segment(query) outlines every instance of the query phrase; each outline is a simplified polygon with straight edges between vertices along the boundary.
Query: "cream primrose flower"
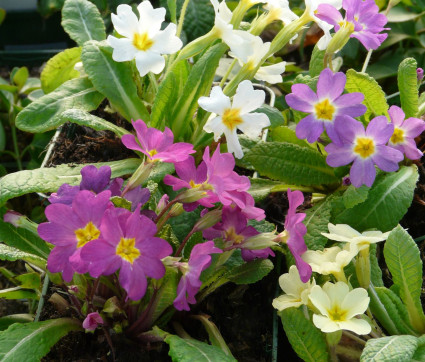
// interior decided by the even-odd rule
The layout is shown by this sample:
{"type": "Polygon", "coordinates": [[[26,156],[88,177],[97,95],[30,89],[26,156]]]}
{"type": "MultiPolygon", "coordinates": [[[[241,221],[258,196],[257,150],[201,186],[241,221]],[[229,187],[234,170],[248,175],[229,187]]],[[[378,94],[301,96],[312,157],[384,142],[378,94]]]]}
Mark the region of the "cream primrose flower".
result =
{"type": "Polygon", "coordinates": [[[118,38],[110,35],[107,40],[113,49],[112,57],[115,61],[120,62],[129,61],[135,58],[136,66],[141,76],[145,76],[148,72],[159,73],[164,69],[165,61],[162,54],[172,54],[178,51],[182,46],[182,41],[176,35],[176,24],[169,24],[164,30],[160,30],[165,17],[166,10],[163,8],[154,9],[149,1],[145,0],[137,6],[140,16],[139,20],[129,5],[124,4],[117,6],[117,14],[112,14],[111,17],[115,30],[124,37],[118,38]]]}
{"type": "Polygon", "coordinates": [[[314,279],[310,280],[306,283],[302,282],[297,268],[294,264],[289,268],[289,273],[284,274],[279,277],[279,284],[281,288],[285,294],[278,297],[273,300],[273,307],[280,311],[292,307],[298,307],[302,305],[306,305],[310,302],[308,297],[311,289],[316,283],[314,279]]]}
{"type": "Polygon", "coordinates": [[[215,13],[215,17],[214,26],[212,31],[220,38],[231,48],[241,43],[241,39],[237,36],[233,29],[233,25],[230,23],[232,18],[233,14],[229,8],[224,0],[220,3],[216,0],[210,0],[214,8],[215,13]]]}
{"type": "MultiPolygon", "coordinates": [[[[268,52],[270,48],[270,42],[263,43],[262,39],[258,36],[256,36],[244,31],[236,30],[238,31],[234,31],[243,41],[232,47],[229,55],[237,59],[241,65],[247,64],[250,69],[255,69],[259,64],[262,59],[268,52]]],[[[265,81],[271,84],[280,83],[282,82],[282,78],[281,74],[285,71],[286,62],[280,62],[269,66],[260,67],[255,74],[254,78],[261,81],[265,81]]]]}
{"type": "Polygon", "coordinates": [[[371,330],[371,325],[365,320],[354,317],[365,312],[369,304],[370,299],[366,290],[362,288],[357,288],[350,291],[349,287],[346,283],[340,282],[334,283],[326,282],[323,287],[316,285],[311,288],[309,298],[312,304],[320,311],[321,315],[313,314],[313,322],[315,326],[325,333],[330,333],[342,330],[348,330],[360,335],[370,334],[371,330]]]}
{"type": "Polygon", "coordinates": [[[391,232],[382,233],[381,231],[367,231],[360,233],[348,225],[344,224],[335,224],[329,223],[328,225],[329,233],[322,233],[322,235],[328,238],[328,239],[343,242],[356,244],[359,250],[359,251],[368,248],[370,244],[375,243],[386,240],[391,232]]]}
{"type": "Polygon", "coordinates": [[[312,267],[313,272],[317,272],[323,275],[333,274],[338,281],[346,281],[345,275],[343,270],[358,253],[358,249],[357,244],[349,243],[344,246],[344,250],[337,246],[326,248],[322,251],[318,250],[308,250],[302,255],[302,259],[312,267]]]}
{"type": "Polygon", "coordinates": [[[290,10],[288,0],[268,0],[264,6],[263,6],[268,12],[267,16],[270,22],[274,20],[281,20],[285,26],[287,25],[295,20],[299,18],[297,15],[290,10]]]}
{"type": "Polygon", "coordinates": [[[324,34],[322,38],[318,42],[318,48],[321,50],[325,50],[332,38],[330,31],[334,26],[322,20],[315,16],[315,12],[320,4],[328,4],[334,7],[338,10],[342,8],[342,0],[305,0],[306,10],[314,22],[323,30],[324,34]]]}
{"type": "Polygon", "coordinates": [[[199,97],[198,104],[205,110],[212,113],[205,125],[204,130],[209,133],[213,132],[216,142],[224,132],[227,142],[228,152],[234,153],[236,158],[242,158],[243,154],[242,149],[237,137],[237,128],[249,137],[254,138],[259,136],[263,128],[270,126],[270,121],[266,114],[260,113],[249,113],[259,108],[264,103],[265,97],[265,92],[261,90],[254,90],[253,85],[249,80],[244,80],[239,85],[233,98],[232,105],[229,97],[224,94],[220,86],[213,87],[209,97],[199,97]]]}

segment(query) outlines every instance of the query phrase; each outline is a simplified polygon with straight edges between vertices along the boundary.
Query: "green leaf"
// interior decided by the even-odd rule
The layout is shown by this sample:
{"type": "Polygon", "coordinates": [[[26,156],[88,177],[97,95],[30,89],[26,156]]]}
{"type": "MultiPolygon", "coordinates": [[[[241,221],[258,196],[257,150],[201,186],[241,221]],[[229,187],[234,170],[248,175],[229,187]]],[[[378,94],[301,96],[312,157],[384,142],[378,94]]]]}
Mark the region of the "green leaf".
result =
{"type": "Polygon", "coordinates": [[[21,67],[13,74],[12,81],[16,86],[20,89],[24,86],[28,78],[29,74],[28,68],[26,67],[21,67]]]}
{"type": "Polygon", "coordinates": [[[388,22],[391,23],[396,23],[412,21],[413,20],[420,17],[425,14],[425,12],[420,13],[416,13],[410,10],[409,10],[402,6],[397,6],[399,7],[393,7],[389,12],[387,16],[388,22]]]}
{"type": "MultiPolygon", "coordinates": [[[[31,299],[36,300],[39,298],[37,293],[35,291],[21,288],[22,287],[14,287],[12,288],[0,290],[0,298],[8,299],[12,300],[21,299],[31,299]]],[[[1,341],[1,331],[0,333],[0,343],[1,341]]],[[[1,356],[1,346],[0,348],[0,358],[1,356]]]]}
{"type": "Polygon", "coordinates": [[[389,289],[382,287],[378,287],[373,289],[369,289],[369,294],[371,298],[369,305],[373,314],[378,320],[389,334],[395,335],[400,334],[416,334],[408,322],[409,317],[407,310],[397,295],[389,289]]]}
{"type": "Polygon", "coordinates": [[[298,138],[296,135],[295,131],[290,128],[286,126],[280,126],[270,130],[269,134],[271,137],[273,141],[280,142],[284,142],[296,144],[302,147],[311,147],[309,143],[304,140],[298,138]]]}
{"type": "Polygon", "coordinates": [[[25,229],[18,228],[8,223],[6,223],[0,220],[0,241],[8,246],[0,244],[1,260],[18,260],[13,258],[20,255],[28,259],[28,261],[32,260],[38,263],[42,263],[43,258],[45,261],[50,253],[50,250],[46,242],[33,233],[25,229]],[[17,249],[24,253],[19,254],[16,250],[17,249]],[[38,260],[39,257],[42,260],[38,260]]]}
{"type": "Polygon", "coordinates": [[[151,309],[155,312],[152,315],[152,322],[154,323],[161,315],[165,310],[173,304],[173,302],[177,295],[177,287],[179,280],[179,276],[178,271],[174,268],[166,268],[166,273],[162,280],[162,283],[156,295],[154,304],[151,309]]]}
{"type": "Polygon", "coordinates": [[[342,197],[344,206],[348,209],[353,207],[360,203],[364,202],[367,199],[369,191],[370,188],[364,185],[358,188],[355,187],[351,185],[347,189],[344,193],[342,197]]]}
{"type": "Polygon", "coordinates": [[[171,357],[173,362],[194,362],[192,361],[201,362],[232,362],[236,361],[233,357],[225,354],[220,348],[192,339],[183,339],[175,335],[168,334],[165,338],[165,342],[169,345],[170,349],[169,354],[171,357]]]}
{"type": "Polygon", "coordinates": [[[390,361],[405,362],[409,362],[417,347],[417,338],[413,336],[403,335],[401,336],[394,336],[369,339],[367,342],[360,359],[361,362],[386,362],[390,361]]]}
{"type": "Polygon", "coordinates": [[[304,220],[304,224],[307,228],[307,233],[304,237],[305,242],[308,248],[312,250],[322,250],[325,246],[328,240],[326,237],[321,234],[322,232],[329,233],[328,224],[330,220],[331,212],[332,208],[332,204],[334,200],[337,196],[330,195],[326,199],[321,202],[316,204],[312,208],[305,210],[306,216],[304,220]]]}
{"type": "Polygon", "coordinates": [[[0,8],[0,25],[2,24],[6,16],[6,11],[2,8],[0,8]]]}
{"type": "Polygon", "coordinates": [[[131,68],[131,63],[125,62],[117,62],[112,59],[112,48],[105,42],[89,41],[84,44],[81,56],[85,71],[95,87],[99,91],[106,96],[114,107],[128,120],[133,120],[142,119],[148,123],[150,118],[148,111],[139,97],[137,91],[131,68]]]}
{"type": "Polygon", "coordinates": [[[152,108],[151,117],[151,121],[150,126],[159,129],[163,128],[162,125],[165,115],[168,111],[175,103],[173,99],[175,94],[176,87],[176,83],[175,76],[173,72],[169,72],[165,79],[161,82],[156,96],[152,108]]]}
{"type": "Polygon", "coordinates": [[[425,335],[422,335],[422,336],[418,338],[418,346],[412,358],[412,361],[416,362],[417,361],[424,361],[425,359],[425,335]]]}
{"type": "Polygon", "coordinates": [[[215,72],[221,57],[228,48],[226,44],[221,43],[215,45],[208,49],[206,53],[199,59],[193,67],[190,73],[182,94],[179,99],[174,108],[173,114],[170,121],[172,130],[176,140],[182,139],[183,133],[190,134],[190,127],[188,127],[198,106],[198,101],[199,97],[207,95],[210,91],[212,82],[214,78],[215,72]]]}
{"type": "Polygon", "coordinates": [[[282,187],[283,188],[287,189],[288,185],[283,184],[280,182],[267,179],[257,178],[250,178],[251,185],[248,191],[253,197],[256,202],[260,201],[264,199],[272,192],[281,191],[282,187]]]}
{"type": "Polygon", "coordinates": [[[16,126],[23,131],[38,133],[47,131],[55,128],[62,123],[59,117],[62,112],[70,108],[77,108],[89,111],[96,109],[105,97],[96,90],[88,79],[85,77],[69,80],[50,93],[33,102],[22,110],[18,115],[16,119],[16,126]]]}
{"type": "Polygon", "coordinates": [[[425,333],[425,317],[422,308],[421,302],[422,272],[422,263],[419,250],[416,244],[409,234],[399,225],[391,232],[384,246],[384,254],[386,263],[391,273],[394,283],[399,289],[401,298],[408,309],[411,324],[418,332],[425,333]]]}
{"type": "Polygon", "coordinates": [[[6,329],[11,325],[15,323],[25,323],[32,322],[34,318],[34,316],[30,314],[15,314],[6,316],[0,318],[0,331],[2,331],[6,329]]]}
{"type": "Polygon", "coordinates": [[[96,40],[101,41],[106,38],[105,27],[100,14],[96,6],[89,1],[85,0],[66,0],[62,9],[62,21],[61,23],[64,29],[75,42],[81,47],[86,42],[90,40],[96,40]]]}
{"type": "Polygon", "coordinates": [[[273,179],[296,185],[316,186],[322,184],[334,184],[340,181],[334,174],[334,169],[326,164],[326,157],[313,149],[289,143],[267,142],[269,143],[260,143],[253,147],[249,153],[245,155],[246,160],[252,164],[259,173],[273,179]]]}
{"type": "Polygon", "coordinates": [[[417,71],[416,73],[417,65],[417,61],[413,58],[407,58],[401,62],[398,71],[398,87],[400,92],[400,96],[401,106],[404,112],[406,118],[415,117],[418,112],[419,103],[418,102],[418,90],[417,71]]]}
{"type": "Polygon", "coordinates": [[[15,278],[21,288],[40,290],[41,284],[41,277],[39,273],[37,272],[30,272],[32,273],[28,273],[22,274],[20,275],[15,278]]]}
{"type": "Polygon", "coordinates": [[[125,134],[129,134],[129,132],[123,128],[118,126],[99,117],[93,115],[83,110],[77,109],[70,109],[63,112],[59,117],[62,123],[62,124],[69,121],[76,124],[89,127],[97,131],[101,131],[106,130],[110,131],[114,133],[119,137],[123,136],[125,134]]]}
{"type": "Polygon", "coordinates": [[[82,330],[81,324],[78,320],[69,318],[62,318],[47,321],[22,324],[13,324],[6,330],[0,332],[0,358],[2,362],[23,361],[30,362],[34,362],[38,361],[49,352],[50,348],[64,336],[71,331],[82,330]]]}
{"type": "Polygon", "coordinates": [[[367,106],[367,110],[365,116],[367,119],[371,119],[371,115],[375,116],[382,115],[387,115],[388,105],[385,98],[385,94],[375,79],[364,73],[359,73],[352,69],[349,69],[346,74],[347,78],[345,89],[350,93],[355,92],[360,92],[364,94],[365,98],[362,103],[367,106]]]}
{"type": "Polygon", "coordinates": [[[379,287],[383,287],[384,285],[382,278],[382,271],[379,265],[377,257],[377,244],[371,244],[370,247],[370,251],[369,256],[371,268],[371,282],[374,286],[379,287]]]}
{"type": "Polygon", "coordinates": [[[361,232],[367,229],[375,228],[383,232],[390,230],[395,227],[406,212],[412,201],[414,191],[418,177],[417,169],[415,165],[410,166],[402,166],[399,171],[392,173],[379,173],[372,187],[370,188],[367,199],[351,208],[340,211],[335,217],[335,223],[348,224],[355,229],[361,232]]]}
{"type": "Polygon", "coordinates": [[[309,66],[309,73],[311,77],[319,76],[321,72],[324,68],[324,58],[326,51],[327,50],[321,50],[319,49],[317,44],[316,44],[313,50],[310,61],[309,66]]]}
{"type": "Polygon", "coordinates": [[[255,259],[255,260],[248,262],[236,267],[231,269],[227,276],[226,274],[227,279],[239,285],[242,284],[251,284],[257,282],[270,273],[274,266],[272,262],[268,259],[255,259]]]}
{"type": "Polygon", "coordinates": [[[40,77],[42,88],[46,94],[51,92],[68,80],[79,77],[80,73],[74,69],[75,64],[80,61],[82,47],[73,47],[75,48],[70,48],[63,51],[50,58],[43,70],[40,77]]]}
{"type": "Polygon", "coordinates": [[[254,111],[254,113],[262,113],[268,116],[269,119],[271,124],[269,128],[274,128],[280,126],[282,126],[285,122],[285,120],[282,114],[277,108],[264,104],[264,105],[254,111]]]}
{"type": "Polygon", "coordinates": [[[189,40],[193,40],[207,33],[213,27],[214,23],[215,15],[214,10],[209,0],[198,0],[189,2],[186,13],[183,28],[188,37],[189,40]]]}
{"type": "Polygon", "coordinates": [[[311,321],[306,319],[303,312],[299,309],[293,308],[283,309],[279,314],[281,317],[282,325],[287,337],[298,356],[305,361],[318,362],[327,362],[329,358],[326,341],[323,334],[315,327],[311,321]]]}
{"type": "MultiPolygon", "coordinates": [[[[78,185],[81,180],[80,170],[86,165],[61,165],[51,168],[43,168],[32,170],[25,170],[9,174],[0,179],[0,205],[4,204],[9,199],[33,192],[55,192],[62,184],[67,183],[71,185],[78,185]]],[[[109,165],[112,170],[112,178],[133,173],[140,164],[141,159],[130,158],[130,159],[93,164],[97,167],[104,165],[109,165]]]]}
{"type": "MultiPolygon", "coordinates": [[[[22,251],[14,247],[9,246],[4,244],[0,244],[0,260],[4,260],[13,261],[22,260],[43,268],[47,267],[46,266],[46,259],[34,254],[22,251]]],[[[0,223],[0,238],[4,239],[5,231],[1,231],[5,226],[0,223]]],[[[24,234],[21,232],[26,230],[22,229],[17,229],[17,234],[24,234]]],[[[8,230],[6,232],[9,236],[12,235],[17,235],[12,233],[8,230]]],[[[43,253],[47,252],[46,248],[42,247],[43,248],[39,250],[44,252],[43,253]]],[[[39,243],[41,245],[46,244],[40,240],[39,243]]],[[[23,235],[20,236],[23,238],[23,235]]]]}

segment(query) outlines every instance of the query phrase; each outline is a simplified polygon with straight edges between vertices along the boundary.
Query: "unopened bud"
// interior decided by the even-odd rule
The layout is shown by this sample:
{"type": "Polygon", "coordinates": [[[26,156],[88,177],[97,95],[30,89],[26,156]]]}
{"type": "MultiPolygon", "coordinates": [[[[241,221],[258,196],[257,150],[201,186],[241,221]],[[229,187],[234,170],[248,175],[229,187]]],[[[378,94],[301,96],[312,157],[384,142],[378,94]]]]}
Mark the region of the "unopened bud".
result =
{"type": "Polygon", "coordinates": [[[195,232],[201,231],[211,227],[218,223],[221,219],[222,214],[222,210],[220,209],[216,209],[211,211],[210,211],[203,215],[199,221],[195,224],[193,230],[194,228],[195,232]]]}
{"type": "Polygon", "coordinates": [[[241,248],[252,250],[258,250],[265,249],[265,248],[277,245],[275,241],[274,240],[276,237],[275,233],[271,232],[266,232],[268,233],[261,233],[248,238],[242,245],[241,243],[241,248]]]}
{"type": "Polygon", "coordinates": [[[424,70],[421,68],[417,68],[416,73],[417,71],[417,78],[419,84],[422,80],[424,76],[424,70]]]}
{"type": "Polygon", "coordinates": [[[170,211],[169,212],[169,216],[172,217],[176,217],[180,215],[185,211],[182,204],[181,203],[177,203],[172,206],[170,211]]]}
{"type": "Polygon", "coordinates": [[[22,228],[32,232],[33,233],[37,235],[38,235],[37,231],[38,225],[39,224],[35,223],[29,219],[25,216],[15,211],[11,210],[10,210],[5,213],[3,220],[6,221],[4,222],[10,223],[16,227],[22,228]]]}

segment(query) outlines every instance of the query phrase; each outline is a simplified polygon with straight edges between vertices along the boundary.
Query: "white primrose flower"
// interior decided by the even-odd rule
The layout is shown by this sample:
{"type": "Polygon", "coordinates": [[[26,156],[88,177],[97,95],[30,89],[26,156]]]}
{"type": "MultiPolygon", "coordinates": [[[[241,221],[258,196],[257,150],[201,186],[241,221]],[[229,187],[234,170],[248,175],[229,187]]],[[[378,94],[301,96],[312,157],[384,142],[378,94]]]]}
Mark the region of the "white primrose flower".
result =
{"type": "Polygon", "coordinates": [[[268,0],[264,6],[264,8],[269,12],[269,17],[273,20],[280,20],[286,25],[300,18],[294,13],[290,9],[288,0],[268,0]]]}
{"type": "MultiPolygon", "coordinates": [[[[241,65],[246,64],[252,69],[256,68],[262,59],[268,52],[270,48],[270,42],[264,43],[260,37],[244,31],[235,31],[240,37],[242,41],[233,46],[229,55],[237,59],[241,65]]],[[[260,67],[254,77],[255,79],[273,84],[282,82],[282,78],[281,74],[285,71],[286,62],[281,62],[268,66],[260,67]]]]}
{"type": "Polygon", "coordinates": [[[292,307],[298,307],[302,305],[307,305],[309,301],[308,297],[310,293],[311,288],[316,284],[314,279],[305,283],[302,282],[297,268],[294,264],[289,268],[289,273],[284,274],[279,277],[279,284],[281,288],[285,293],[285,294],[278,297],[273,300],[273,307],[280,311],[292,307]]]}
{"type": "Polygon", "coordinates": [[[317,308],[321,315],[317,314],[313,314],[313,322],[317,328],[321,329],[322,332],[329,333],[335,332],[339,330],[348,330],[360,335],[370,334],[371,330],[371,326],[366,320],[357,318],[356,316],[364,313],[368,307],[370,299],[366,290],[362,288],[357,288],[350,291],[348,285],[342,282],[332,283],[326,282],[322,288],[317,285],[312,287],[310,293],[309,298],[312,304],[317,308]]]}
{"type": "Polygon", "coordinates": [[[233,14],[229,8],[224,0],[220,4],[218,0],[210,0],[214,8],[215,14],[214,30],[219,38],[220,38],[231,48],[236,45],[240,44],[241,40],[239,36],[235,33],[233,29],[233,25],[230,23],[232,18],[233,14]]]}
{"type": "Polygon", "coordinates": [[[318,48],[321,50],[325,50],[329,43],[332,38],[330,31],[334,26],[322,20],[315,16],[315,12],[320,4],[328,4],[334,7],[338,10],[342,8],[342,0],[305,0],[306,10],[312,18],[312,22],[313,21],[323,30],[324,34],[322,38],[318,42],[318,48]]]}
{"type": "Polygon", "coordinates": [[[112,14],[112,22],[116,31],[124,37],[118,38],[110,35],[107,40],[114,50],[112,56],[115,61],[121,62],[128,61],[135,59],[137,68],[141,76],[143,76],[150,72],[157,74],[161,72],[165,65],[163,54],[172,54],[178,51],[182,46],[182,41],[176,35],[176,24],[170,24],[162,31],[161,26],[165,18],[166,8],[154,9],[149,1],[144,1],[137,6],[141,18],[138,19],[129,5],[124,4],[117,6],[117,14],[112,14]]]}
{"type": "Polygon", "coordinates": [[[386,240],[391,232],[382,233],[381,231],[368,231],[360,233],[348,225],[344,224],[340,224],[334,225],[331,223],[328,224],[329,233],[323,233],[321,234],[331,240],[356,244],[359,250],[362,250],[366,248],[371,244],[386,240]]]}
{"type": "Polygon", "coordinates": [[[340,247],[336,246],[330,248],[326,248],[322,251],[318,250],[308,250],[302,255],[302,259],[309,264],[314,272],[317,272],[323,275],[333,274],[338,280],[345,280],[344,270],[343,270],[358,253],[357,245],[349,243],[342,250],[340,247]]]}
{"type": "Polygon", "coordinates": [[[213,132],[216,142],[224,132],[227,142],[228,151],[235,154],[235,158],[242,158],[243,154],[242,149],[237,137],[237,128],[249,137],[254,138],[259,136],[263,128],[270,126],[270,121],[266,114],[260,113],[249,113],[259,108],[264,103],[265,97],[265,92],[261,90],[254,90],[253,85],[249,80],[244,80],[239,85],[233,98],[232,104],[230,98],[223,93],[221,87],[217,86],[213,87],[209,97],[199,97],[198,104],[205,110],[213,113],[204,126],[204,130],[209,133],[213,132]]]}

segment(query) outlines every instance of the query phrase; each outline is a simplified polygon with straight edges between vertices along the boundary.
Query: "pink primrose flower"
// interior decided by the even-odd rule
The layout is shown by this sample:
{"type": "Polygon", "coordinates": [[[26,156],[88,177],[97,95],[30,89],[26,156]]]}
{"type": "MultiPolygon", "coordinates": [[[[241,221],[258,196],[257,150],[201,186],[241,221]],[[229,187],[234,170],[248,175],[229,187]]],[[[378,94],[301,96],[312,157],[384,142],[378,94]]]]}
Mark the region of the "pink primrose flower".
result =
{"type": "Polygon", "coordinates": [[[344,0],[342,6],[345,10],[345,20],[342,16],[339,11],[329,4],[322,4],[318,6],[316,16],[320,19],[334,26],[336,32],[351,25],[352,31],[350,37],[358,39],[364,46],[368,50],[373,49],[377,49],[387,37],[389,34],[381,34],[381,32],[389,29],[384,27],[387,22],[386,16],[379,13],[379,9],[374,0],[344,0]]]}
{"type": "Polygon", "coordinates": [[[174,163],[183,161],[187,159],[189,155],[195,152],[192,145],[188,143],[174,143],[174,136],[171,130],[166,127],[164,133],[154,128],[149,128],[142,120],[132,121],[133,126],[136,131],[137,141],[135,136],[128,134],[122,136],[121,140],[126,147],[133,150],[139,151],[145,154],[150,162],[158,161],[174,163]]]}
{"type": "MultiPolygon", "coordinates": [[[[294,84],[291,89],[292,93],[288,94],[285,99],[289,106],[296,110],[308,113],[310,114],[304,118],[296,125],[296,134],[299,139],[306,139],[310,143],[315,142],[326,128],[327,133],[333,142],[340,143],[341,141],[339,136],[335,130],[335,121],[345,116],[355,117],[363,115],[367,107],[360,103],[364,100],[364,95],[358,92],[342,94],[346,83],[346,78],[345,74],[341,72],[333,73],[329,68],[325,68],[319,76],[316,93],[313,92],[307,84],[294,84]]],[[[350,120],[346,117],[347,121],[350,120]]]]}
{"type": "Polygon", "coordinates": [[[139,300],[145,295],[147,284],[146,276],[157,279],[163,278],[165,269],[161,259],[172,254],[172,247],[164,240],[155,236],[157,229],[155,223],[144,215],[140,215],[139,209],[132,213],[128,210],[117,208],[111,208],[106,211],[101,223],[101,237],[97,240],[86,245],[81,252],[81,256],[89,265],[89,274],[96,278],[102,275],[109,275],[120,269],[119,278],[120,284],[127,293],[129,298],[133,300],[139,300]]]}
{"type": "Polygon", "coordinates": [[[337,167],[353,163],[350,172],[350,180],[355,187],[359,187],[364,184],[370,187],[374,182],[376,175],[375,165],[384,171],[389,172],[397,171],[399,167],[398,163],[403,159],[403,154],[399,151],[385,145],[390,139],[394,132],[394,125],[389,123],[385,116],[379,116],[372,119],[365,130],[361,122],[355,121],[345,122],[342,120],[337,120],[335,126],[343,141],[342,145],[331,143],[324,148],[328,154],[326,161],[331,167],[337,167]]]}
{"type": "Polygon", "coordinates": [[[177,262],[175,263],[183,273],[177,288],[177,296],[173,303],[175,308],[178,310],[190,310],[189,304],[195,304],[196,302],[195,296],[199,290],[202,284],[200,278],[201,272],[210,266],[211,262],[211,253],[222,253],[221,249],[215,247],[213,241],[208,241],[204,243],[195,245],[192,250],[190,256],[189,261],[186,263],[177,262]]]}
{"type": "Polygon", "coordinates": [[[295,259],[296,265],[300,275],[301,280],[304,284],[310,279],[312,272],[311,266],[300,257],[307,249],[304,239],[305,234],[307,233],[307,229],[303,222],[306,216],[306,213],[296,213],[296,209],[304,203],[304,197],[301,191],[292,191],[288,188],[287,195],[289,203],[289,208],[285,220],[284,225],[286,237],[286,242],[290,251],[295,259]]]}
{"type": "Polygon", "coordinates": [[[405,154],[407,158],[412,160],[419,159],[424,155],[417,147],[414,138],[420,135],[425,129],[425,122],[421,119],[412,117],[405,119],[405,114],[399,106],[391,106],[388,112],[390,116],[391,122],[394,126],[394,131],[388,142],[388,146],[397,150],[405,154]]]}
{"type": "Polygon", "coordinates": [[[41,238],[55,245],[48,258],[47,268],[51,272],[62,272],[63,279],[67,282],[71,281],[75,271],[82,274],[88,272],[88,264],[80,258],[81,248],[99,238],[102,218],[108,207],[112,207],[112,203],[109,201],[111,193],[107,190],[102,192],[97,195],[87,190],[83,190],[78,192],[73,201],[71,206],[59,203],[47,206],[45,213],[49,222],[41,223],[38,227],[38,232],[41,238]]]}
{"type": "Polygon", "coordinates": [[[102,318],[98,312],[92,312],[87,315],[82,324],[82,325],[85,330],[93,331],[94,330],[100,325],[104,324],[104,322],[102,318]]]}

